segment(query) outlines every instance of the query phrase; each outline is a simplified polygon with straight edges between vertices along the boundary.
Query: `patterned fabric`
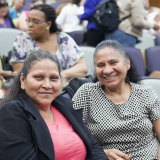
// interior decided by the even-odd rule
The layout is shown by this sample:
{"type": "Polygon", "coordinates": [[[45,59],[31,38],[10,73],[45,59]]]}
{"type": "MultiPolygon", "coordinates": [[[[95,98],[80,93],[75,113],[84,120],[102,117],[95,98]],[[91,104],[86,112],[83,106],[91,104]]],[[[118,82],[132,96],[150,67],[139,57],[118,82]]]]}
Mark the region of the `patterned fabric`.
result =
{"type": "Polygon", "coordinates": [[[125,153],[128,154],[136,144],[143,140],[141,144],[136,147],[131,154],[132,160],[150,160],[157,159],[157,156],[159,144],[158,140],[153,131],[153,126],[151,121],[160,118],[160,99],[156,93],[151,87],[130,83],[131,87],[131,94],[128,100],[123,104],[116,104],[109,99],[105,94],[102,89],[102,84],[99,82],[95,83],[87,83],[80,87],[73,98],[74,104],[73,106],[75,109],[84,108],[83,113],[83,118],[85,123],[91,132],[101,145],[105,149],[110,149],[114,148],[120,150],[125,153]]]}
{"type": "MultiPolygon", "coordinates": [[[[73,39],[67,34],[63,32],[57,32],[57,41],[58,47],[56,54],[55,54],[59,60],[63,69],[67,69],[71,67],[83,57],[84,57],[84,54],[80,49],[73,39]]],[[[12,64],[12,62],[24,62],[24,61],[28,54],[29,54],[32,52],[34,52],[40,50],[39,46],[36,43],[33,38],[31,38],[27,32],[23,32],[17,36],[14,43],[13,42],[12,56],[10,60],[10,64],[12,64]]]]}

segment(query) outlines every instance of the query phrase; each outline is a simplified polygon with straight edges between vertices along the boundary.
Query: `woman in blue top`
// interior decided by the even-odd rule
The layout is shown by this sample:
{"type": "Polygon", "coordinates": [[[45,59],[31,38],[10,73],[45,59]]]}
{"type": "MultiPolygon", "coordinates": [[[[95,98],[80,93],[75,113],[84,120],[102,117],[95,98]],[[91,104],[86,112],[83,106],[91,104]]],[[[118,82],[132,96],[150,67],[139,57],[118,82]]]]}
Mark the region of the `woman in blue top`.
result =
{"type": "Polygon", "coordinates": [[[22,7],[23,9],[24,4],[24,0],[14,0],[13,3],[14,4],[10,7],[9,8],[9,12],[12,20],[15,26],[17,26],[18,20],[18,18],[20,14],[23,10],[22,7]]]}

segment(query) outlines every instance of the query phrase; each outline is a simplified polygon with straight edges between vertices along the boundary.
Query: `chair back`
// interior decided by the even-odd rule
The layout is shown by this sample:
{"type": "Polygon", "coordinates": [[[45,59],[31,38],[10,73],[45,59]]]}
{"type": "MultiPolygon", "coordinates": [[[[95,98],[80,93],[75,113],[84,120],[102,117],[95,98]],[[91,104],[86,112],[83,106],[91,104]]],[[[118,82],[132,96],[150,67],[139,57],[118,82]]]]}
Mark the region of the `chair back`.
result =
{"type": "Polygon", "coordinates": [[[160,46],[160,33],[158,33],[155,38],[155,44],[156,46],[160,46]]]}
{"type": "Polygon", "coordinates": [[[149,74],[150,73],[154,71],[160,71],[160,46],[157,46],[153,47],[146,49],[145,53],[146,57],[147,70],[149,74]]]}
{"type": "Polygon", "coordinates": [[[129,47],[124,47],[125,51],[127,51],[132,59],[135,66],[137,70],[137,71],[141,77],[144,77],[145,75],[145,67],[142,55],[140,50],[135,48],[129,47]]]}
{"type": "Polygon", "coordinates": [[[16,29],[8,28],[1,28],[0,31],[0,53],[6,56],[8,56],[8,52],[12,50],[13,44],[14,41],[17,35],[23,32],[24,31],[16,29]]]}
{"type": "Polygon", "coordinates": [[[81,46],[85,44],[83,43],[84,35],[84,31],[72,31],[74,32],[70,32],[70,36],[74,39],[77,44],[77,45],[81,46]]]}
{"type": "Polygon", "coordinates": [[[93,57],[95,49],[94,47],[84,46],[80,46],[80,48],[85,54],[84,59],[86,60],[88,68],[88,73],[86,74],[93,75],[94,75],[94,66],[93,57]]]}
{"type": "Polygon", "coordinates": [[[142,34],[142,37],[139,38],[139,40],[143,41],[141,42],[137,44],[136,44],[135,48],[142,50],[140,51],[145,51],[145,49],[155,46],[155,43],[152,35],[145,33],[142,34]]]}
{"type": "Polygon", "coordinates": [[[160,79],[158,78],[148,78],[150,79],[147,78],[145,79],[143,79],[138,82],[140,84],[148,86],[153,86],[151,87],[155,90],[159,97],[160,97],[160,79]]]}

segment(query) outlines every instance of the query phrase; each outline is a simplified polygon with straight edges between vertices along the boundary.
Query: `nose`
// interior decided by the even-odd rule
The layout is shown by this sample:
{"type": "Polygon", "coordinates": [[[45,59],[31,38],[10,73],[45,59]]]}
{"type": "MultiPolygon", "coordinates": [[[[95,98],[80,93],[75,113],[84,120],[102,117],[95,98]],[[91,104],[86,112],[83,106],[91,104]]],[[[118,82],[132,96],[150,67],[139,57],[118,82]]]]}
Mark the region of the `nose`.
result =
{"type": "Polygon", "coordinates": [[[49,79],[45,79],[43,82],[42,88],[43,87],[47,89],[53,88],[52,87],[51,83],[49,79]]]}
{"type": "Polygon", "coordinates": [[[103,68],[103,73],[106,74],[111,74],[113,71],[113,67],[109,65],[106,65],[104,69],[103,68]]]}

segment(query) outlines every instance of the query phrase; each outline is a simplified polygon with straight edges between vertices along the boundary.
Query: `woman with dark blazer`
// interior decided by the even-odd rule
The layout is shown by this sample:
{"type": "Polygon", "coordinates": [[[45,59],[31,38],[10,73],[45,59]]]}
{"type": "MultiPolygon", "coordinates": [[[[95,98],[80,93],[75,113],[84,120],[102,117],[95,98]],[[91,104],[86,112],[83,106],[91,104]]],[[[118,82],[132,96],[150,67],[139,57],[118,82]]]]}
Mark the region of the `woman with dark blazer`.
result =
{"type": "Polygon", "coordinates": [[[47,51],[38,51],[28,55],[24,62],[23,66],[20,72],[19,72],[5,98],[1,101],[0,118],[0,159],[11,160],[61,160],[63,159],[68,160],[72,159],[77,160],[109,160],[103,151],[99,144],[90,133],[82,120],[82,110],[74,110],[72,107],[72,101],[58,95],[61,86],[60,69],[59,61],[55,55],[47,51]]]}

